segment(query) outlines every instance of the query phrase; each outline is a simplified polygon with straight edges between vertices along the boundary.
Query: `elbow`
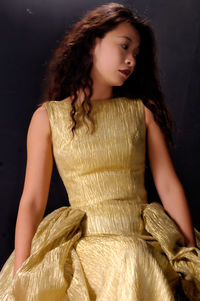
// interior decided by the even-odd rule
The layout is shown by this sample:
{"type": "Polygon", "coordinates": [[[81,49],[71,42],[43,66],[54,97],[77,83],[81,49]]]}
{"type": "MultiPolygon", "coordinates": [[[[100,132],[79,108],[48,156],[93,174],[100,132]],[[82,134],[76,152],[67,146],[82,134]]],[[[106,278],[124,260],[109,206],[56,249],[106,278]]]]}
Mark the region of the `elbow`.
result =
{"type": "Polygon", "coordinates": [[[166,181],[164,185],[161,185],[157,184],[157,188],[156,186],[160,199],[163,201],[161,202],[165,202],[165,200],[169,201],[169,200],[174,198],[174,196],[179,195],[184,193],[184,190],[182,185],[178,177],[173,178],[175,179],[171,179],[167,181],[166,181]]]}
{"type": "Polygon", "coordinates": [[[32,218],[33,216],[36,223],[41,220],[44,214],[46,207],[46,202],[42,201],[41,198],[32,197],[28,197],[22,196],[19,207],[19,213],[23,214],[23,213],[27,214],[31,214],[32,218]]]}

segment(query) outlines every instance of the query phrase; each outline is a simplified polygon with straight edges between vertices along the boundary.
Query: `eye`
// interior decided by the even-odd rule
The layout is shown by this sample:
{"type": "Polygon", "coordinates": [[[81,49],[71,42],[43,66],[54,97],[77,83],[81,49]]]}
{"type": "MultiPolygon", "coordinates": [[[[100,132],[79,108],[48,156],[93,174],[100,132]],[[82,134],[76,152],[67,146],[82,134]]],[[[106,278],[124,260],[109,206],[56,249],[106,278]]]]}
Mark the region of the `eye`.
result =
{"type": "Polygon", "coordinates": [[[128,46],[127,44],[123,44],[121,45],[123,49],[127,50],[126,49],[129,47],[128,46]],[[128,47],[125,49],[124,47],[123,46],[128,47]]]}
{"type": "MultiPolygon", "coordinates": [[[[127,50],[128,46],[127,44],[123,44],[121,45],[124,50],[127,50]]],[[[136,52],[135,54],[134,52],[133,57],[136,58],[137,56],[136,52]]]]}

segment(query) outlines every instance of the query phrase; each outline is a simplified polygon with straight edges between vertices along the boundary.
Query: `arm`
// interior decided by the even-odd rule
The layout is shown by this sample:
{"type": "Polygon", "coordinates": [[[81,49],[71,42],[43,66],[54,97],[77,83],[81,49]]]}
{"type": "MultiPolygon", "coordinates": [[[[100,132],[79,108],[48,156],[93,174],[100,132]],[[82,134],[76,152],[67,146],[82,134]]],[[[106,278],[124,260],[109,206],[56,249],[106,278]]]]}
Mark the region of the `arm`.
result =
{"type": "Polygon", "coordinates": [[[19,206],[17,219],[15,233],[15,260],[13,277],[21,264],[30,256],[31,245],[32,239],[41,220],[44,214],[48,197],[51,176],[53,163],[51,144],[51,132],[47,113],[45,107],[39,107],[33,114],[29,127],[27,137],[27,162],[24,186],[19,206]]]}
{"type": "Polygon", "coordinates": [[[175,171],[171,157],[169,152],[168,147],[163,134],[160,128],[154,120],[153,114],[149,109],[145,107],[145,118],[147,130],[147,146],[150,166],[151,168],[152,174],[157,191],[162,203],[165,210],[171,217],[175,222],[184,236],[186,246],[196,246],[194,234],[194,229],[192,224],[192,220],[187,199],[182,185],[175,171]]]}

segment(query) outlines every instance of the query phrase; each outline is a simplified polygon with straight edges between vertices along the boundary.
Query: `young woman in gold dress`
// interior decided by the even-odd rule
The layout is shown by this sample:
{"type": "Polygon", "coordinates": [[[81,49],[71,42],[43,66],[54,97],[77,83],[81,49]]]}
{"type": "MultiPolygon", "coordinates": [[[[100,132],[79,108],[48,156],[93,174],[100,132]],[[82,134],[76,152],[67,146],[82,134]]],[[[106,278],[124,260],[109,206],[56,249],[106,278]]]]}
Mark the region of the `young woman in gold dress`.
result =
{"type": "Polygon", "coordinates": [[[156,58],[156,47],[154,34],[149,24],[126,6],[116,3],[109,3],[90,11],[70,29],[56,51],[49,65],[44,100],[33,114],[28,131],[27,142],[27,163],[24,187],[20,202],[16,226],[15,249],[4,265],[0,275],[0,299],[12,301],[52,301],[56,300],[85,301],[97,300],[102,301],[152,301],[193,300],[200,300],[200,233],[193,227],[188,204],[182,185],[176,174],[169,151],[169,143],[173,144],[172,133],[174,123],[166,106],[159,82],[156,58]],[[59,208],[43,218],[47,202],[53,162],[53,157],[68,194],[70,206],[59,208]],[[146,149],[154,180],[162,205],[153,200],[147,201],[147,193],[144,183],[146,149]]]}

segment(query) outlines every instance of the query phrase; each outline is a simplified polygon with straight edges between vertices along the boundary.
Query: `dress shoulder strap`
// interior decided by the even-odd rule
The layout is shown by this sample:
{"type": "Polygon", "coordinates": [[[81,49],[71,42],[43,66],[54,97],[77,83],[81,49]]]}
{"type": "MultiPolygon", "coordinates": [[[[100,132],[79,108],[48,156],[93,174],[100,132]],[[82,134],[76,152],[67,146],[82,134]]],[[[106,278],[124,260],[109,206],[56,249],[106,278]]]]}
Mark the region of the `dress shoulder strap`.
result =
{"type": "Polygon", "coordinates": [[[47,101],[43,103],[43,105],[46,109],[48,114],[49,122],[50,123],[53,140],[57,135],[65,129],[67,125],[70,125],[70,104],[69,102],[50,100],[52,101],[47,101]]]}
{"type": "Polygon", "coordinates": [[[137,109],[139,114],[141,118],[145,121],[145,106],[142,100],[139,98],[139,100],[138,98],[136,102],[137,106],[137,109]]]}
{"type": "Polygon", "coordinates": [[[53,125],[54,121],[55,123],[56,114],[57,116],[56,112],[58,108],[57,107],[57,101],[53,101],[53,100],[51,101],[47,101],[44,103],[43,104],[43,105],[46,109],[47,111],[50,123],[50,125],[53,125]]]}

